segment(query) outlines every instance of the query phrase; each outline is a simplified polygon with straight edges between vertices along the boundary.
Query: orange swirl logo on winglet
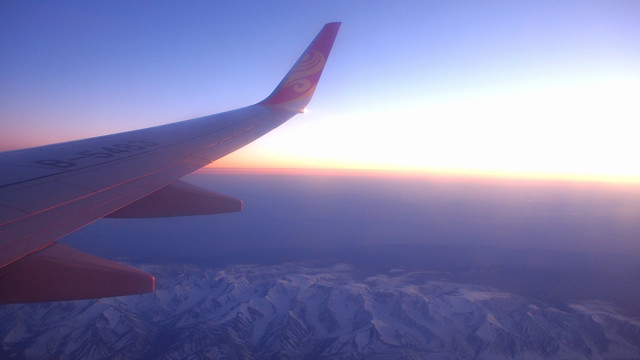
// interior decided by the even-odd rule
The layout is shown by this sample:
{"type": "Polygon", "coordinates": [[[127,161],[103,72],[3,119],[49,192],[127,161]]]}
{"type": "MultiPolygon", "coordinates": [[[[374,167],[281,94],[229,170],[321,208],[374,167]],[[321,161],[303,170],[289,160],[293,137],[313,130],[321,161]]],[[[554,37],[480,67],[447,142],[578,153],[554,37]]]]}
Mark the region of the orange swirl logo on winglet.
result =
{"type": "Polygon", "coordinates": [[[264,102],[272,105],[295,102],[308,96],[309,91],[314,89],[322,70],[323,70],[326,60],[325,56],[317,50],[310,50],[300,61],[295,67],[293,71],[287,76],[285,81],[278,86],[276,91],[264,102]]]}
{"type": "Polygon", "coordinates": [[[264,100],[258,104],[276,106],[279,108],[301,112],[309,102],[314,92],[325,65],[340,26],[339,22],[327,23],[320,32],[272,93],[264,100]]]}
{"type": "Polygon", "coordinates": [[[311,75],[316,74],[322,70],[325,64],[325,57],[318,51],[313,50],[305,55],[301,62],[287,80],[282,86],[281,91],[286,88],[293,87],[293,91],[297,93],[305,93],[312,85],[312,80],[307,78],[311,75]]]}

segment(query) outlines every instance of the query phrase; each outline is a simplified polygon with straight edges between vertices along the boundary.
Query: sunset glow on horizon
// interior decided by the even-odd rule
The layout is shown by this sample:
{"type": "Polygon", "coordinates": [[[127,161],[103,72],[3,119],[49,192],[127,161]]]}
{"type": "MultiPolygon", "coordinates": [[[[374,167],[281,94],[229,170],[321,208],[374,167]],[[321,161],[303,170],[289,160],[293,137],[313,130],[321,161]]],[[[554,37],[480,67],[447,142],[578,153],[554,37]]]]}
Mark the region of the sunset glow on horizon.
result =
{"type": "Polygon", "coordinates": [[[640,182],[640,164],[635,160],[640,148],[634,131],[623,131],[640,118],[640,108],[635,105],[634,98],[640,91],[640,82],[620,80],[616,82],[604,82],[525,91],[436,103],[426,103],[419,107],[375,113],[358,113],[308,120],[304,116],[291,121],[299,124],[287,126],[294,129],[285,136],[268,136],[214,163],[211,167],[270,168],[306,168],[384,170],[404,172],[479,175],[483,176],[623,182],[640,182]],[[393,117],[401,119],[402,128],[399,132],[385,126],[393,117]],[[353,137],[358,134],[356,147],[353,137]]]}

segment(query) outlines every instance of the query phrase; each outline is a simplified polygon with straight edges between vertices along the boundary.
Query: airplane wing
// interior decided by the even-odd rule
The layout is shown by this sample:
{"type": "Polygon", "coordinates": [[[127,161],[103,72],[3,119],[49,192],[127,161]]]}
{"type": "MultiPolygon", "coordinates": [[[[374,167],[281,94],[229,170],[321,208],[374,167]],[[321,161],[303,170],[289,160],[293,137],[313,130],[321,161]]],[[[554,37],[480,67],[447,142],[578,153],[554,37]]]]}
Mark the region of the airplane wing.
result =
{"type": "Polygon", "coordinates": [[[154,291],[155,283],[153,276],[133,268],[81,252],[56,242],[60,238],[104,216],[121,218],[179,216],[238,211],[243,207],[241,201],[180,181],[182,177],[250,143],[304,110],[313,95],[341,23],[328,23],[320,32],[273,92],[262,102],[243,108],[200,118],[139,130],[46,146],[0,153],[0,302],[7,303],[64,300],[126,295],[154,291]]]}

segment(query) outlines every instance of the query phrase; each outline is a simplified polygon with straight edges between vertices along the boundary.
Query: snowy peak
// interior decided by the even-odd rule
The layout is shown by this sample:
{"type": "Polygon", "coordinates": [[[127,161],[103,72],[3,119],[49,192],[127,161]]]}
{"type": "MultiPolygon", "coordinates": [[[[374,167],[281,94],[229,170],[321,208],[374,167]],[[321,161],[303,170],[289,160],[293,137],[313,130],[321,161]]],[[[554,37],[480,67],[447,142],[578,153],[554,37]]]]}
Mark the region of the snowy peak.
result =
{"type": "Polygon", "coordinates": [[[509,293],[477,286],[447,282],[419,281],[411,274],[399,270],[358,279],[347,265],[315,267],[289,264],[277,266],[232,266],[217,270],[180,266],[155,266],[151,269],[158,277],[159,288],[154,294],[87,301],[7,306],[0,310],[1,358],[56,358],[64,356],[87,359],[116,358],[187,358],[196,354],[201,358],[301,358],[305,356],[336,358],[469,358],[492,359],[571,358],[640,358],[640,322],[622,315],[606,304],[596,302],[575,304],[565,311],[509,293]]]}

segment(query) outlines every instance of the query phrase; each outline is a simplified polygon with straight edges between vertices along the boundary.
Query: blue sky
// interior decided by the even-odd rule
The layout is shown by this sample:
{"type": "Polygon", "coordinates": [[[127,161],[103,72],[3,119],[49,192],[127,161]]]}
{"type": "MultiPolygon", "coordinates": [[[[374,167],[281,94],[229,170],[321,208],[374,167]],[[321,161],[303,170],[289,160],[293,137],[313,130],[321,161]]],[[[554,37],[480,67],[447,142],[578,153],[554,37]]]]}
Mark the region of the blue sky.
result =
{"type": "Polygon", "coordinates": [[[196,117],[248,105],[267,96],[326,21],[344,22],[308,114],[298,117],[253,144],[221,161],[219,166],[359,168],[441,172],[640,181],[637,132],[640,115],[636,94],[640,93],[640,3],[633,1],[601,2],[577,1],[494,2],[420,1],[378,2],[312,1],[229,2],[3,2],[0,6],[0,45],[0,151],[129,130],[196,117]]]}

